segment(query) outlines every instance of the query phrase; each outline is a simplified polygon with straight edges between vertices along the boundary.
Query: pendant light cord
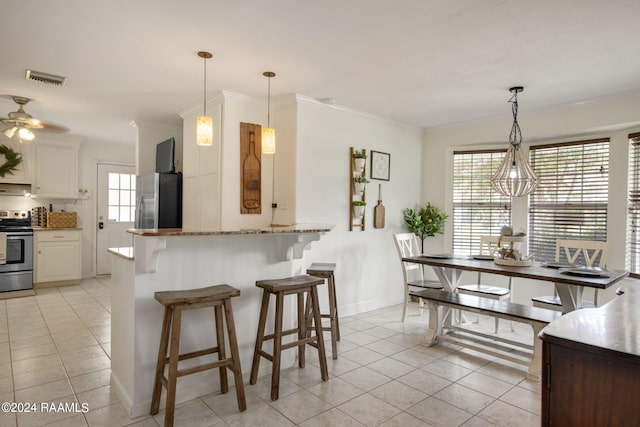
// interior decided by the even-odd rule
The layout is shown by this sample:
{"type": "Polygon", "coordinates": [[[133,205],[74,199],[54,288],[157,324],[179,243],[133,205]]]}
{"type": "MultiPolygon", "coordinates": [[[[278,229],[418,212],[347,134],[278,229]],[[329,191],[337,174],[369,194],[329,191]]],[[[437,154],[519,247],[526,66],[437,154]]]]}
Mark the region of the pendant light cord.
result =
{"type": "Polygon", "coordinates": [[[268,80],[268,126],[266,127],[270,128],[270,83],[271,77],[269,77],[268,80]]]}
{"type": "Polygon", "coordinates": [[[515,88],[513,95],[509,101],[512,103],[512,107],[513,123],[509,137],[510,144],[517,148],[521,145],[522,139],[521,130],[517,120],[518,108],[518,101],[517,97],[519,90],[515,88]]]}
{"type": "Polygon", "coordinates": [[[203,78],[204,82],[203,88],[204,86],[203,95],[204,115],[205,117],[206,115],[206,88],[207,78],[206,80],[207,73],[206,68],[207,58],[205,57],[203,58],[204,62],[204,74],[203,78]]]}

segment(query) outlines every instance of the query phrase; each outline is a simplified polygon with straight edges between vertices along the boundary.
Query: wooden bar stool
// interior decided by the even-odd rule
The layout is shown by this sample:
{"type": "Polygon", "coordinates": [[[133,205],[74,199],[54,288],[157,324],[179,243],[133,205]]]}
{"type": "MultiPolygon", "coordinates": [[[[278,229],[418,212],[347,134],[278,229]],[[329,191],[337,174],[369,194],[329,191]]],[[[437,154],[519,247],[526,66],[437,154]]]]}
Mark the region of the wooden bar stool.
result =
{"type": "Polygon", "coordinates": [[[165,426],[173,426],[173,421],[175,409],[176,386],[177,378],[183,376],[211,369],[219,368],[221,392],[228,393],[228,386],[226,370],[228,366],[234,375],[238,407],[240,411],[246,410],[246,403],[242,375],[231,302],[231,298],[239,296],[241,291],[230,286],[225,284],[198,289],[155,292],[155,299],[162,304],[165,309],[150,414],[154,415],[158,413],[159,409],[162,386],[166,387],[165,426]],[[184,354],[179,354],[180,335],[182,312],[188,310],[214,306],[216,341],[217,346],[184,354]],[[178,361],[189,359],[215,353],[219,354],[217,361],[181,370],[178,370],[178,361]],[[226,357],[223,321],[223,309],[225,316],[229,341],[230,357],[226,357]],[[167,363],[169,365],[167,377],[163,374],[167,363]],[[169,357],[166,356],[170,342],[169,357]]]}
{"type": "MultiPolygon", "coordinates": [[[[307,274],[327,280],[329,303],[329,313],[321,313],[321,318],[326,318],[330,319],[330,323],[329,327],[322,327],[323,331],[330,331],[331,335],[332,351],[332,358],[337,360],[337,343],[340,339],[340,334],[337,302],[335,286],[334,273],[336,267],[336,263],[312,263],[307,270],[307,274]]],[[[309,310],[310,306],[307,302],[307,314],[308,324],[312,327],[312,318],[309,310]]],[[[309,326],[308,333],[311,333],[311,329],[309,326]]]]}
{"type": "Polygon", "coordinates": [[[281,279],[257,281],[256,286],[263,289],[263,295],[255,348],[250,378],[250,384],[256,384],[261,356],[272,362],[271,395],[271,400],[277,400],[279,396],[279,388],[281,351],[294,347],[298,347],[299,368],[303,368],[305,364],[305,344],[316,343],[319,357],[321,376],[323,381],[329,380],[318,303],[317,285],[324,284],[324,280],[306,275],[281,279]],[[297,295],[297,315],[298,323],[297,328],[283,331],[284,295],[297,295]],[[272,294],[276,296],[275,325],[273,334],[265,335],[265,328],[270,298],[272,294]],[[305,313],[305,304],[304,300],[305,292],[311,301],[311,311],[315,322],[316,336],[307,336],[307,323],[305,313]],[[263,341],[273,339],[273,354],[269,354],[262,349],[263,341]],[[282,336],[298,333],[298,339],[282,345],[282,336]]]}

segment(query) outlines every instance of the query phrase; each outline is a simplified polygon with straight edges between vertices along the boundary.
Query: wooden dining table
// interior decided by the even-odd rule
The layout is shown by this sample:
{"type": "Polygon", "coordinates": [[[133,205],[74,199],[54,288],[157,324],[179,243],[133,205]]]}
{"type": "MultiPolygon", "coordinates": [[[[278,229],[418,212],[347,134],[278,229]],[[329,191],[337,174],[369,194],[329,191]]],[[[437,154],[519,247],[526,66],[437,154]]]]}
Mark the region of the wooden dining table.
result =
{"type": "Polygon", "coordinates": [[[403,257],[402,261],[431,266],[440,281],[446,290],[453,291],[458,286],[463,272],[468,271],[495,274],[510,277],[537,280],[553,283],[562,303],[562,312],[567,313],[581,307],[584,288],[607,289],[627,276],[627,271],[610,269],[606,270],[606,276],[589,276],[577,273],[571,274],[558,268],[547,267],[540,263],[535,262],[530,266],[510,266],[498,265],[492,260],[482,260],[469,257],[427,256],[403,257]]]}

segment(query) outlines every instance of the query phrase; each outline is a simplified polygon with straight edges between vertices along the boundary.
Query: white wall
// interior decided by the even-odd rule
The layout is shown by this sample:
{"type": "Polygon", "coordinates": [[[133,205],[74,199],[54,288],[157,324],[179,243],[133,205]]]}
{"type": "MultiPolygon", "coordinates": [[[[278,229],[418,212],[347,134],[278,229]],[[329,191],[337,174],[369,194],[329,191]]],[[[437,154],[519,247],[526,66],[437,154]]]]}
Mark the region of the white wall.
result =
{"type": "Polygon", "coordinates": [[[131,144],[121,144],[107,143],[100,141],[84,141],[80,146],[78,176],[78,188],[88,189],[90,195],[89,199],[72,200],[37,198],[32,198],[9,196],[0,198],[3,208],[29,210],[38,206],[44,206],[48,208],[50,203],[55,211],[63,210],[78,213],[78,227],[82,229],[81,237],[82,245],[81,273],[83,278],[95,277],[95,246],[97,207],[96,193],[97,189],[97,163],[101,162],[134,165],[135,157],[135,146],[131,144]]]}
{"type": "Polygon", "coordinates": [[[95,247],[97,222],[97,166],[99,162],[134,166],[135,160],[135,146],[131,144],[123,144],[105,143],[98,141],[85,140],[80,149],[79,158],[79,188],[87,188],[92,198],[85,200],[78,200],[67,203],[67,211],[78,211],[78,226],[82,228],[82,278],[95,277],[95,265],[96,251],[95,247]]]}
{"type": "Polygon", "coordinates": [[[221,172],[222,186],[224,190],[221,194],[221,229],[259,228],[267,226],[271,223],[272,215],[271,205],[272,197],[273,156],[269,154],[255,153],[261,159],[261,194],[262,208],[260,214],[240,214],[240,201],[241,197],[240,178],[240,122],[258,124],[266,128],[267,104],[262,100],[228,92],[225,92],[223,130],[223,141],[221,159],[221,172]]]}
{"type": "Polygon", "coordinates": [[[212,99],[207,100],[207,110],[213,120],[213,142],[211,146],[198,146],[196,142],[196,128],[197,118],[201,113],[202,105],[195,106],[181,113],[183,120],[183,230],[216,230],[220,228],[220,195],[221,191],[220,168],[220,159],[223,141],[222,135],[223,107],[224,95],[220,92],[212,99]]]}
{"type": "MultiPolygon", "coordinates": [[[[405,231],[402,211],[407,207],[415,207],[420,198],[422,133],[420,129],[390,122],[383,119],[298,97],[297,117],[296,176],[296,223],[335,223],[334,229],[312,245],[305,258],[306,263],[317,262],[337,262],[336,280],[337,297],[341,315],[347,315],[403,302],[403,282],[400,264],[393,242],[392,234],[405,231]],[[349,187],[351,183],[350,170],[350,147],[390,153],[390,181],[371,180],[367,187],[366,230],[349,231],[350,213],[349,187]],[[378,183],[382,184],[383,203],[386,209],[386,228],[373,229],[373,209],[378,199],[378,183]]],[[[370,157],[367,168],[369,177],[370,157]]]]}
{"type": "MultiPolygon", "coordinates": [[[[636,92],[616,98],[606,98],[586,104],[577,105],[551,111],[540,111],[526,112],[526,97],[521,97],[518,120],[523,134],[523,145],[527,146],[533,143],[573,141],[606,137],[611,139],[610,149],[608,239],[610,243],[609,267],[625,269],[627,161],[628,153],[628,134],[640,130],[640,93],[636,92]]],[[[424,150],[422,155],[423,177],[422,201],[431,201],[444,207],[448,212],[452,212],[452,161],[454,149],[470,148],[506,147],[512,120],[510,113],[505,116],[489,120],[456,127],[427,129],[424,133],[424,150]]],[[[513,226],[526,228],[527,198],[514,199],[513,226]]],[[[516,302],[527,303],[531,295],[540,295],[540,289],[530,288],[521,293],[516,302]]],[[[445,235],[438,250],[451,251],[451,229],[447,227],[445,235]]],[[[615,289],[606,292],[606,298],[611,298],[615,289]]]]}
{"type": "Polygon", "coordinates": [[[133,123],[137,130],[137,141],[135,147],[135,155],[136,175],[143,175],[155,172],[156,150],[157,144],[173,137],[176,143],[174,165],[177,173],[183,171],[183,141],[182,126],[177,126],[160,123],[155,123],[140,121],[133,123]]]}
{"type": "MultiPolygon", "coordinates": [[[[262,209],[260,214],[240,214],[240,122],[260,124],[265,128],[267,120],[267,106],[264,100],[226,91],[221,91],[207,101],[207,110],[212,112],[214,119],[214,143],[212,147],[197,147],[195,140],[195,119],[201,110],[199,106],[193,107],[182,113],[184,132],[184,182],[183,227],[188,230],[206,230],[255,228],[268,227],[272,222],[274,213],[271,207],[273,198],[273,170],[274,162],[286,155],[287,147],[291,147],[294,141],[286,144],[287,133],[277,129],[277,144],[276,155],[257,153],[261,161],[262,201],[262,209]]],[[[290,167],[282,178],[283,181],[295,180],[294,171],[290,167]]],[[[281,117],[280,123],[290,126],[289,122],[281,117]]]]}

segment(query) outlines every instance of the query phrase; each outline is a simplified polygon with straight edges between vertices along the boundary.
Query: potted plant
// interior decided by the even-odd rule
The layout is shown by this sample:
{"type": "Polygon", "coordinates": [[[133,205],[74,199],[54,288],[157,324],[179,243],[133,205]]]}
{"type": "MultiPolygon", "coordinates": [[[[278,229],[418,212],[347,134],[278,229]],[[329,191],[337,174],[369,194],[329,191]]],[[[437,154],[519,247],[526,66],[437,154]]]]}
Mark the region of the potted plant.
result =
{"type": "Polygon", "coordinates": [[[353,214],[354,218],[360,218],[363,216],[365,207],[367,202],[359,200],[361,201],[354,201],[352,202],[353,208],[353,214]]]}
{"type": "Polygon", "coordinates": [[[364,192],[365,186],[369,181],[368,181],[364,175],[360,174],[361,175],[356,175],[353,180],[354,182],[354,188],[355,194],[360,195],[364,192]]]}
{"type": "Polygon", "coordinates": [[[443,234],[444,230],[444,226],[448,215],[438,207],[431,204],[432,203],[426,203],[428,204],[416,211],[409,208],[405,209],[404,214],[405,222],[410,232],[414,233],[421,240],[421,251],[424,252],[424,239],[427,237],[432,237],[438,234],[443,234]]]}
{"type": "Polygon", "coordinates": [[[353,154],[354,164],[354,171],[359,174],[362,174],[363,171],[365,166],[366,158],[366,153],[364,149],[362,150],[354,150],[353,154]]]}

